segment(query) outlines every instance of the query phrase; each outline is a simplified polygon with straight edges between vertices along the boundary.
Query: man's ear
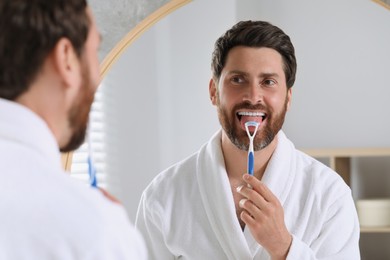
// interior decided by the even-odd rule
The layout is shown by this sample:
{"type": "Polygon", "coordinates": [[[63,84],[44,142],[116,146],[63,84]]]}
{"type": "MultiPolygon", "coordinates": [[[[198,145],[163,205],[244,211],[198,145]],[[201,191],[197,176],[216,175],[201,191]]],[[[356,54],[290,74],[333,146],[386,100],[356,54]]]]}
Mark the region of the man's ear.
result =
{"type": "Polygon", "coordinates": [[[290,109],[292,97],[292,87],[290,87],[287,91],[287,111],[290,109]]]}
{"type": "Polygon", "coordinates": [[[211,78],[209,84],[209,93],[210,99],[213,105],[216,105],[217,103],[217,98],[216,96],[218,92],[217,91],[218,84],[217,83],[214,79],[215,78],[211,78]]]}
{"type": "Polygon", "coordinates": [[[80,71],[80,62],[77,56],[72,44],[69,40],[65,38],[61,38],[57,43],[53,51],[54,64],[58,72],[60,77],[67,87],[74,86],[79,86],[81,78],[80,71]]]}

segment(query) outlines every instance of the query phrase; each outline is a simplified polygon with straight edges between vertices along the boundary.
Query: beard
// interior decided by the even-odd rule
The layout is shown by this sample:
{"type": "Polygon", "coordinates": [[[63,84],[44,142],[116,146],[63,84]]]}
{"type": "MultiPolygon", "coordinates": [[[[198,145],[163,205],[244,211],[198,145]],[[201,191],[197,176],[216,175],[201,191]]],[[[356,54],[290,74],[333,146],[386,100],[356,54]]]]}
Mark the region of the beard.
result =
{"type": "MultiPolygon", "coordinates": [[[[265,106],[261,104],[253,105],[248,102],[243,102],[234,106],[229,116],[229,113],[226,108],[220,105],[219,97],[217,92],[217,103],[218,115],[219,121],[224,131],[228,137],[231,142],[239,149],[247,151],[249,148],[249,139],[247,133],[238,126],[236,122],[237,118],[236,112],[241,109],[258,110],[265,111],[267,115],[267,123],[265,127],[259,129],[254,139],[254,151],[258,151],[268,146],[274,139],[277,134],[280,130],[282,128],[287,110],[288,100],[287,94],[282,111],[278,113],[271,113],[265,106]]],[[[261,127],[261,123],[259,127],[261,127]]]]}
{"type": "Polygon", "coordinates": [[[69,125],[71,130],[71,135],[69,140],[67,144],[60,148],[60,152],[68,152],[78,149],[85,139],[91,106],[93,102],[94,98],[95,88],[91,79],[90,73],[88,65],[86,61],[84,61],[81,68],[82,80],[80,90],[75,101],[69,111],[68,116],[69,125]]]}

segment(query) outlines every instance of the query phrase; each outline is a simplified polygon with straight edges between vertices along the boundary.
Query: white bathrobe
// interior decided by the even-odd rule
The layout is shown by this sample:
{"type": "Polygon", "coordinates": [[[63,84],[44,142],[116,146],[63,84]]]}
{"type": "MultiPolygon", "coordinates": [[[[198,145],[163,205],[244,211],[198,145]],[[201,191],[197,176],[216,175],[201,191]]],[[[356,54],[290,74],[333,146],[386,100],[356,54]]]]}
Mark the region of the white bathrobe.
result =
{"type": "MultiPolygon", "coordinates": [[[[224,260],[271,259],[265,249],[254,240],[248,228],[242,231],[237,218],[232,192],[225,168],[224,159],[221,149],[221,132],[219,132],[195,154],[158,175],[145,190],[142,196],[137,215],[136,226],[143,234],[152,260],[176,259],[203,260],[207,259],[224,260]]],[[[295,149],[294,145],[288,140],[283,132],[278,132],[278,145],[267,167],[262,180],[279,199],[284,209],[286,226],[293,236],[293,240],[287,259],[305,260],[310,259],[354,260],[360,258],[358,242],[359,238],[359,226],[356,212],[350,189],[337,173],[319,162],[295,149]]]]}
{"type": "Polygon", "coordinates": [[[99,191],[75,180],[63,171],[57,143],[51,131],[43,120],[24,106],[0,98],[0,260],[127,260],[146,259],[146,248],[140,235],[130,223],[123,207],[110,201],[99,191]]]}

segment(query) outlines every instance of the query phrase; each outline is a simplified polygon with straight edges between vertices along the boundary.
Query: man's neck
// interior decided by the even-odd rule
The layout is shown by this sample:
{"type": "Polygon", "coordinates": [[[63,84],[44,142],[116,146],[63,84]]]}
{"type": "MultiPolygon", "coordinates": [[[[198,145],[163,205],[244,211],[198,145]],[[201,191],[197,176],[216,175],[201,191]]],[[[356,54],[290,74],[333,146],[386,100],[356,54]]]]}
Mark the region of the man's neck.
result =
{"type": "MultiPolygon", "coordinates": [[[[224,157],[226,170],[230,180],[241,180],[243,174],[247,172],[247,160],[248,152],[240,149],[235,146],[224,132],[222,132],[222,150],[224,157]]],[[[261,150],[254,153],[255,158],[254,163],[254,176],[259,179],[261,179],[264,173],[270,159],[277,145],[277,136],[275,136],[274,140],[265,148],[261,150]]]]}

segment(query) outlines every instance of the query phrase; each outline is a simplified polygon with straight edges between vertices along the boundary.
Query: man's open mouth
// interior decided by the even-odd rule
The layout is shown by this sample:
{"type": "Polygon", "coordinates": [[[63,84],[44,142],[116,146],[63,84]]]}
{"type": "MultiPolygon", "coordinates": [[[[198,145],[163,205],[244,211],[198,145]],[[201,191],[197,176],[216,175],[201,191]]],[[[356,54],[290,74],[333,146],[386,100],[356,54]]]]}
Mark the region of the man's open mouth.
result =
{"type": "Polygon", "coordinates": [[[255,121],[260,123],[265,120],[267,116],[266,114],[262,112],[248,111],[240,111],[236,113],[236,115],[239,121],[244,123],[248,121],[255,121]]]}

